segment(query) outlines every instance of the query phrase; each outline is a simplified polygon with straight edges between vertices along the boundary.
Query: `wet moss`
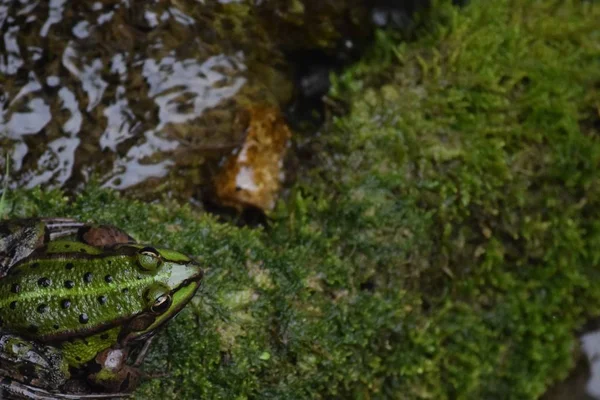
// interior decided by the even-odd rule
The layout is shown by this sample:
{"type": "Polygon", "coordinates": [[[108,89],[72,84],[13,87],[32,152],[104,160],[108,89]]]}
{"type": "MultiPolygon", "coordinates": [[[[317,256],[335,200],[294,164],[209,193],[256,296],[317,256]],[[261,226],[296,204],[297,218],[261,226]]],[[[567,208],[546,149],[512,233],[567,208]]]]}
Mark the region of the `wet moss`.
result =
{"type": "Polygon", "coordinates": [[[204,285],[192,304],[159,335],[144,366],[147,372],[168,374],[148,381],[137,392],[139,398],[388,398],[535,399],[551,384],[568,374],[576,341],[574,332],[587,319],[600,315],[600,290],[596,284],[600,264],[600,148],[598,127],[600,96],[599,8],[592,2],[553,3],[521,0],[493,2],[474,1],[462,10],[438,3],[418,39],[407,43],[395,34],[380,32],[370,56],[335,79],[330,100],[347,104],[350,114],[334,119],[311,144],[315,161],[298,173],[298,182],[264,229],[237,228],[173,203],[151,204],[130,200],[91,185],[80,196],[67,200],[60,191],[17,191],[9,198],[13,216],[61,215],[117,224],[141,241],[174,248],[198,257],[208,270],[204,285]]]}

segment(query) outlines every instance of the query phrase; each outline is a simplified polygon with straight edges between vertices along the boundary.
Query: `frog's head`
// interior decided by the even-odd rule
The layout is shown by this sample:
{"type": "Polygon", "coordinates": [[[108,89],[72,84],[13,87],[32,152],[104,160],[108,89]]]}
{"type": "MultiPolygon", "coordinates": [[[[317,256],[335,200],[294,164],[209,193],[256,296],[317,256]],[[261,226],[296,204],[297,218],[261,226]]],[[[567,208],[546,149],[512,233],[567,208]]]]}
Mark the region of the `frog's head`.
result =
{"type": "Polygon", "coordinates": [[[124,245],[128,247],[136,247],[136,266],[141,277],[151,277],[151,283],[145,286],[142,295],[143,312],[133,318],[122,332],[121,339],[127,341],[144,338],[152,334],[155,330],[177,314],[192,298],[199,287],[203,275],[203,271],[198,263],[184,254],[171,250],[148,247],[141,247],[134,245],[124,245]]]}

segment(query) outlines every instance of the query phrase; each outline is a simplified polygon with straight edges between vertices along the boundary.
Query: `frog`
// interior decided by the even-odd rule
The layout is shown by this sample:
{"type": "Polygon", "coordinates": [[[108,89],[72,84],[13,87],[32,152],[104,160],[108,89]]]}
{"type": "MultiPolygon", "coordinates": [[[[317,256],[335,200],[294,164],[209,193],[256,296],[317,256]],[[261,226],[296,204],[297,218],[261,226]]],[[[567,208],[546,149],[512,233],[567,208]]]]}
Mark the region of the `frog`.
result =
{"type": "Polygon", "coordinates": [[[140,244],[124,231],[112,225],[88,223],[69,218],[32,218],[0,221],[0,377],[0,391],[16,398],[29,399],[95,399],[124,397],[133,391],[142,377],[139,368],[157,331],[182,310],[199,289],[203,276],[203,268],[197,261],[177,251],[140,244]]]}

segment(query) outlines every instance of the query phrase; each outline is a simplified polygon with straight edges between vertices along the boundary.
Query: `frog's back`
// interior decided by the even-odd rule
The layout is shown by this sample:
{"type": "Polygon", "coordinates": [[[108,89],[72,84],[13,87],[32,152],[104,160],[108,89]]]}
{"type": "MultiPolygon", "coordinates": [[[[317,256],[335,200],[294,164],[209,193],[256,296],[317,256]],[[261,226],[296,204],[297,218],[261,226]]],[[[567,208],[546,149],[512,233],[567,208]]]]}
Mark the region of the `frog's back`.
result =
{"type": "Polygon", "coordinates": [[[75,241],[56,241],[41,251],[35,252],[12,267],[8,275],[0,280],[0,322],[3,329],[12,332],[44,342],[60,341],[74,337],[85,336],[108,329],[140,313],[143,309],[143,290],[154,278],[150,275],[142,275],[136,266],[131,253],[126,251],[107,251],[75,241]]]}

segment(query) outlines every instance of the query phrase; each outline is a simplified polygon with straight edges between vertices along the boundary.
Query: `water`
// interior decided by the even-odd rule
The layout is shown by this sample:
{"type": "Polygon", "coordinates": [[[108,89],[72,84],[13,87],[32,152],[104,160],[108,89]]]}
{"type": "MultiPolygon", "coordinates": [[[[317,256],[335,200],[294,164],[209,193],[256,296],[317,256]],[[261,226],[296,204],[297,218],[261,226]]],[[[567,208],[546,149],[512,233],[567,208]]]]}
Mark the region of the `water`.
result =
{"type": "MultiPolygon", "coordinates": [[[[290,85],[267,85],[256,74],[257,57],[252,48],[244,45],[243,35],[227,35],[217,29],[220,19],[231,19],[222,7],[237,7],[216,3],[199,7],[196,1],[167,2],[163,1],[133,2],[128,0],[88,2],[60,0],[1,0],[0,8],[0,145],[10,153],[11,172],[10,187],[56,187],[77,188],[94,178],[104,186],[124,190],[150,198],[157,193],[173,192],[185,198],[200,188],[208,186],[219,163],[243,138],[244,130],[236,119],[248,104],[258,103],[278,107],[291,96],[290,85]]],[[[272,67],[259,66],[261,78],[266,74],[275,82],[286,81],[285,72],[272,67]]],[[[266,53],[272,52],[273,61],[279,58],[276,49],[267,47],[266,53]]],[[[260,57],[265,57],[263,46],[260,57]]]]}

